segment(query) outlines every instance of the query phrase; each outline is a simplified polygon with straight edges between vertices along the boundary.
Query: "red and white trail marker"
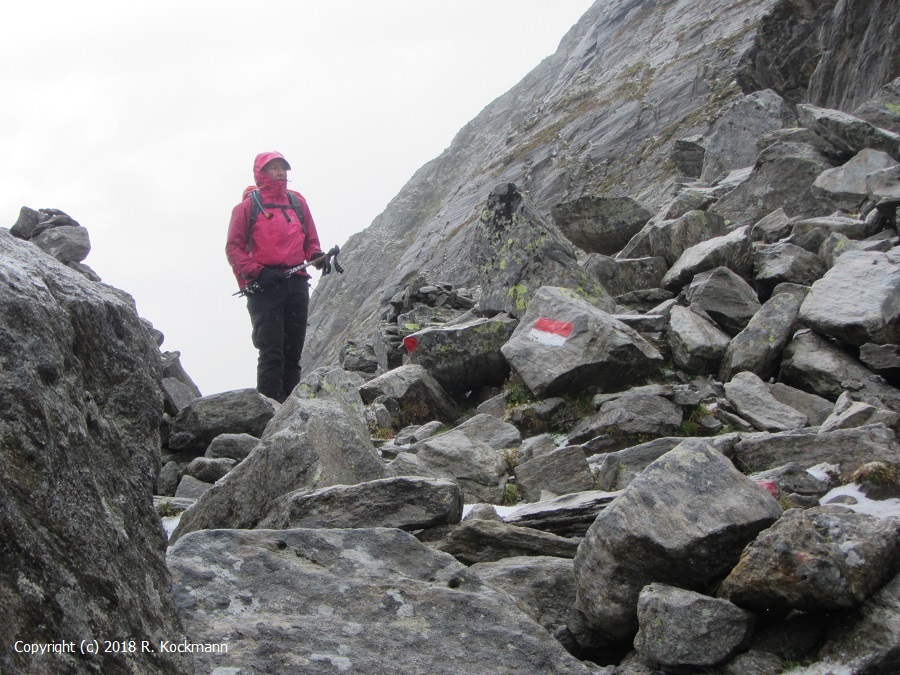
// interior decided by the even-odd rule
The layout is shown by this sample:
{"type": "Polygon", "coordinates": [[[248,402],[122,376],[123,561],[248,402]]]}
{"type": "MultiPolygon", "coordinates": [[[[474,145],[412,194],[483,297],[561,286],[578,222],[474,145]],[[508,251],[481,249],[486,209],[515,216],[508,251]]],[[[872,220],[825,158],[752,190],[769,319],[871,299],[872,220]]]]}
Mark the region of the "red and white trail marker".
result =
{"type": "Polygon", "coordinates": [[[544,317],[542,317],[536,320],[529,334],[529,338],[541,344],[552,346],[563,346],[573,331],[574,327],[571,322],[554,320],[544,317]]]}

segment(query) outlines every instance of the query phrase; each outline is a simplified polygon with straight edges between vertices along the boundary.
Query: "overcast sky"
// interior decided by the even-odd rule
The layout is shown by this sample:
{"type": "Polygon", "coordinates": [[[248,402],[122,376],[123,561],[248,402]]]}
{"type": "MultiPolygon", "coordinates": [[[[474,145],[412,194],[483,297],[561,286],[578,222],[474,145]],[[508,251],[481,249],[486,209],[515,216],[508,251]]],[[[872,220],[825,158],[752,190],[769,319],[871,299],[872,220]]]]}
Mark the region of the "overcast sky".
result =
{"type": "Polygon", "coordinates": [[[88,229],[93,249],[85,262],[107,282],[133,295],[140,314],[166,335],[163,351],[180,351],[182,363],[204,395],[255,385],[255,362],[245,301],[231,296],[237,287],[223,252],[230,212],[252,180],[252,160],[259,151],[278,150],[291,162],[290,186],[306,195],[324,247],[345,243],[350,235],[366,228],[418,169],[448,147],[457,130],[554,52],[565,33],[592,4],[592,0],[426,0],[247,2],[192,0],[49,2],[34,0],[4,7],[4,34],[0,44],[0,84],[5,95],[0,117],[0,226],[12,227],[21,207],[62,209],[88,229]]]}

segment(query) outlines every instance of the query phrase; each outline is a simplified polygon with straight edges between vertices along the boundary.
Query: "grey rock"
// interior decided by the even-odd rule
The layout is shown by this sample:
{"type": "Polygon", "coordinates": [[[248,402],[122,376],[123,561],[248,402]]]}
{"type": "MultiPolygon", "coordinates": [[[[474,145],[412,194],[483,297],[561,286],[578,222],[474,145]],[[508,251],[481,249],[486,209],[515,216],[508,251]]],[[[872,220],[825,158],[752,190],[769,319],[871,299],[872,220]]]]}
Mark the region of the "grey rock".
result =
{"type": "Polygon", "coordinates": [[[692,210],[674,219],[651,220],[631,240],[616,257],[627,259],[647,257],[663,257],[668,265],[673,265],[686,250],[709,239],[726,235],[731,229],[722,216],[702,210],[692,210]]]}
{"type": "Polygon", "coordinates": [[[173,450],[192,451],[202,454],[213,439],[222,433],[246,433],[259,437],[278,409],[278,403],[260,394],[254,389],[243,389],[215,394],[195,399],[175,417],[169,439],[169,448],[173,450]]]}
{"type": "Polygon", "coordinates": [[[696,275],[685,290],[685,297],[692,310],[706,314],[728,334],[734,336],[746,327],[761,307],[755,291],[742,277],[727,267],[717,267],[711,271],[696,275]]]}
{"type": "Polygon", "coordinates": [[[620,251],[629,241],[652,217],[652,213],[645,207],[630,197],[613,197],[596,195],[584,197],[555,205],[551,211],[554,222],[571,242],[586,252],[607,255],[612,255],[620,251]]]}
{"type": "Polygon", "coordinates": [[[491,318],[483,318],[467,316],[442,325],[418,331],[406,337],[403,341],[409,355],[409,363],[421,365],[431,374],[444,390],[450,393],[462,393],[485,386],[499,386],[508,378],[510,369],[500,350],[516,328],[518,321],[502,314],[491,318]]]}
{"type": "Polygon", "coordinates": [[[753,316],[747,326],[730,341],[721,360],[719,379],[724,382],[729,381],[736,373],[745,371],[754,373],[762,379],[767,379],[776,374],[781,354],[793,335],[800,307],[806,296],[806,290],[798,287],[784,287],[784,291],[772,296],[753,316]]]}
{"type": "Polygon", "coordinates": [[[482,442],[496,450],[518,447],[522,441],[521,434],[517,428],[513,425],[486,414],[478,414],[470,418],[450,431],[447,435],[462,435],[472,441],[482,442]]]}
{"type": "MultiPolygon", "coordinates": [[[[0,526],[3,542],[0,558],[0,613],[4,618],[4,645],[0,651],[0,670],[7,672],[127,672],[134,666],[131,656],[121,653],[32,655],[14,652],[14,642],[47,644],[127,636],[154,642],[182,637],[165,562],[165,539],[152,499],[153,478],[160,472],[159,427],[163,411],[159,349],[136,313],[131,296],[90,281],[4,230],[0,230],[0,326],[4,364],[0,371],[0,433],[3,457],[0,470],[0,526]]],[[[190,663],[182,656],[160,654],[141,663],[141,673],[191,673],[190,663]]]]}
{"type": "Polygon", "coordinates": [[[169,550],[175,598],[190,642],[229,645],[228,654],[194,654],[197,671],[209,672],[229,668],[260,672],[404,672],[587,673],[591,670],[569,655],[539,624],[518,609],[507,594],[496,590],[446,554],[431,550],[399,529],[249,531],[222,530],[192,533],[169,550]],[[497,649],[498,644],[516,644],[516,650],[497,649]]]}
{"type": "Polygon", "coordinates": [[[891,518],[883,519],[856,513],[842,507],[825,506],[806,510],[792,509],[748,546],[740,561],[722,584],[718,594],[741,606],[759,611],[791,609],[814,611],[856,608],[892,578],[900,567],[900,521],[891,518]]]}
{"type": "Polygon", "coordinates": [[[514,471],[517,485],[526,501],[537,501],[545,491],[556,495],[560,495],[591,490],[594,486],[594,481],[583,449],[579,446],[570,446],[554,450],[517,465],[514,471]]]}
{"type": "Polygon", "coordinates": [[[684,439],[680,437],[666,437],[652,440],[620,450],[589,458],[593,466],[596,460],[602,489],[609,490],[621,490],[628,486],[646,467],[679,445],[684,439]]]}
{"type": "Polygon", "coordinates": [[[731,341],[728,335],[714,323],[685,307],[675,305],[671,310],[669,323],[666,335],[674,363],[681,369],[689,373],[700,374],[710,374],[718,371],[731,341]]]}
{"type": "Polygon", "coordinates": [[[451,531],[449,535],[439,542],[433,544],[435,548],[450,554],[463,563],[469,565],[481,562],[491,562],[507,558],[521,556],[548,556],[572,559],[575,555],[580,541],[527,527],[521,527],[489,520],[472,520],[466,519],[451,531]]]}
{"type": "Polygon", "coordinates": [[[190,404],[196,397],[190,387],[177,379],[173,378],[163,378],[161,384],[161,390],[164,396],[165,404],[165,411],[169,414],[175,416],[190,404]]]}
{"type": "Polygon", "coordinates": [[[847,211],[858,211],[868,196],[867,177],[874,172],[896,166],[898,162],[885,153],[865,147],[844,165],[823,172],[814,183],[814,188],[820,191],[835,209],[847,211]]]}
{"type": "Polygon", "coordinates": [[[724,173],[736,169],[753,165],[758,155],[756,147],[757,140],[766,134],[782,127],[787,115],[784,99],[772,90],[768,89],[749,94],[727,106],[713,124],[705,143],[704,163],[701,177],[703,181],[711,182],[724,173]]]}
{"type": "Polygon", "coordinates": [[[779,401],[801,412],[807,416],[810,426],[820,426],[833,410],[833,403],[822,397],[779,382],[769,384],[770,393],[779,401]]]}
{"type": "Polygon", "coordinates": [[[861,345],[866,343],[893,344],[900,342],[900,261],[892,260],[888,254],[853,251],[842,255],[825,276],[814,284],[800,310],[800,319],[807,325],[821,333],[839,338],[853,345],[861,345]]]}
{"type": "Polygon", "coordinates": [[[696,275],[722,267],[728,268],[740,276],[746,275],[752,267],[752,253],[749,235],[749,227],[744,226],[726,235],[710,239],[686,249],[665,275],[662,281],[662,287],[675,292],[691,282],[696,275]]]}
{"type": "Polygon", "coordinates": [[[725,384],[726,396],[741,416],[749,421],[760,431],[784,431],[798,429],[806,426],[808,421],[806,415],[789,406],[779,402],[772,394],[764,382],[755,374],[748,372],[740,372],[733,377],[731,381],[725,384]]]}
{"type": "Polygon", "coordinates": [[[154,495],[173,497],[176,491],[181,473],[181,469],[177,462],[173,461],[168,461],[162,468],[157,477],[154,495]]]}
{"type": "Polygon", "coordinates": [[[741,439],[734,447],[734,463],[747,472],[758,472],[791,463],[795,463],[805,469],[824,463],[839,465],[841,473],[850,474],[868,461],[882,461],[889,464],[897,464],[900,460],[900,449],[894,433],[882,425],[870,425],[857,428],[843,429],[819,434],[817,428],[803,429],[795,431],[749,435],[741,439]]]}
{"type": "Polygon", "coordinates": [[[753,614],[736,606],[730,602],[660,583],[651,583],[640,591],[637,608],[639,630],[634,640],[635,648],[647,659],[667,667],[707,668],[722,664],[749,645],[755,618],[753,614]]]}
{"type": "Polygon", "coordinates": [[[640,290],[657,289],[668,268],[663,257],[624,258],[614,258],[597,254],[590,254],[584,262],[584,269],[596,278],[611,295],[618,296],[640,290]]]}
{"type": "MultiPolygon", "coordinates": [[[[502,500],[503,481],[507,468],[504,456],[500,451],[482,440],[468,436],[464,431],[455,430],[426,439],[418,444],[416,454],[400,453],[388,468],[391,476],[423,476],[453,480],[460,485],[467,503],[479,502],[498,503],[502,500]]],[[[495,419],[487,414],[484,418],[495,419]]]]}
{"type": "Polygon", "coordinates": [[[196,501],[212,487],[214,483],[206,482],[189,475],[184,475],[180,480],[177,488],[173,497],[180,499],[188,499],[196,501]]]}
{"type": "Polygon", "coordinates": [[[613,301],[599,283],[591,279],[577,263],[573,246],[553,224],[543,216],[528,196],[515,185],[508,183],[496,187],[488,197],[486,207],[476,227],[477,234],[472,259],[478,268],[482,293],[478,303],[479,310],[486,312],[505,312],[517,318],[524,315],[535,293],[543,286],[558,286],[578,289],[603,309],[612,310],[613,301]]]}
{"type": "Polygon", "coordinates": [[[822,480],[814,476],[808,471],[795,463],[788,464],[772,469],[755,473],[750,476],[754,481],[773,481],[776,485],[777,490],[780,495],[794,494],[819,498],[825,495],[831,486],[831,481],[822,480]]]}
{"type": "Polygon", "coordinates": [[[352,340],[347,342],[341,350],[340,357],[340,361],[341,367],[345,370],[358,372],[368,374],[374,374],[378,372],[379,365],[379,361],[373,344],[352,340]]]}
{"type": "Polygon", "coordinates": [[[183,475],[191,476],[203,482],[210,483],[214,483],[227,474],[236,464],[236,460],[228,458],[219,458],[197,457],[191,461],[183,471],[183,475]]]}
{"type": "Polygon", "coordinates": [[[860,360],[871,370],[894,384],[900,384],[900,345],[894,344],[879,345],[868,343],[861,346],[860,351],[860,360]]]}
{"type": "Polygon", "coordinates": [[[342,370],[326,372],[318,370],[307,376],[295,389],[268,424],[259,444],[252,453],[198,500],[197,504],[184,515],[169,540],[174,542],[187,533],[202,529],[225,528],[253,528],[283,495],[302,488],[314,489],[331,485],[349,485],[385,477],[386,469],[371,442],[362,415],[362,405],[352,379],[342,370]]]}
{"type": "Polygon", "coordinates": [[[618,496],[619,492],[610,492],[594,490],[565,495],[520,506],[503,518],[504,522],[514,525],[532,528],[566,537],[579,537],[583,536],[601,511],[605,508],[618,496]]]}
{"type": "Polygon", "coordinates": [[[686,138],[676,139],[670,156],[673,162],[680,172],[689,177],[696,178],[700,177],[703,169],[705,154],[705,139],[701,136],[694,136],[686,138]]]}
{"type": "Polygon", "coordinates": [[[797,110],[801,124],[811,130],[823,139],[840,154],[850,158],[866,148],[882,151],[894,158],[900,160],[900,135],[875,127],[864,120],[838,110],[820,108],[809,104],[799,104],[797,110]]]}
{"type": "Polygon", "coordinates": [[[518,556],[492,562],[476,563],[469,569],[488,584],[508,593],[520,608],[551,633],[558,628],[565,625],[570,610],[575,598],[573,564],[570,559],[546,556],[518,556]]]}
{"type": "Polygon", "coordinates": [[[200,390],[185,370],[181,362],[181,353],[178,351],[167,351],[162,353],[162,372],[163,378],[170,378],[178,381],[188,387],[194,398],[198,398],[202,395],[200,390]]]}
{"type": "Polygon", "coordinates": [[[900,416],[896,413],[881,407],[877,407],[861,401],[853,401],[848,391],[838,398],[832,413],[820,426],[819,433],[825,433],[839,429],[853,428],[873,424],[883,424],[888,427],[897,430],[900,423],[900,416]]]}
{"type": "Polygon", "coordinates": [[[754,247],[754,272],[753,277],[754,285],[761,297],[769,298],[775,287],[783,282],[809,287],[826,273],[826,265],[818,255],[811,253],[800,247],[789,243],[785,242],[754,247]]]}
{"type": "Polygon", "coordinates": [[[870,370],[848,353],[812,331],[799,331],[785,349],[779,377],[782,382],[835,401],[846,390],[877,396],[893,410],[900,410],[900,390],[878,381],[870,370]]]}
{"type": "Polygon", "coordinates": [[[87,257],[91,249],[90,239],[87,229],[82,226],[69,226],[55,227],[47,229],[33,237],[30,241],[46,253],[63,263],[75,262],[80,263],[87,257]]]}
{"type": "Polygon", "coordinates": [[[882,87],[872,98],[861,104],[852,112],[854,116],[864,119],[877,127],[898,133],[900,133],[900,112],[898,112],[900,104],[900,77],[882,87]]]}
{"type": "Polygon", "coordinates": [[[900,621],[900,576],[896,576],[881,589],[869,597],[866,602],[854,611],[838,619],[826,642],[819,652],[819,661],[814,665],[823,668],[847,668],[854,672],[889,672],[900,667],[900,621]]]}
{"type": "Polygon", "coordinates": [[[559,288],[545,287],[539,289],[511,339],[500,349],[512,368],[536,396],[542,397],[592,386],[601,390],[618,389],[644,379],[661,365],[662,355],[635,331],[583,300],[574,292],[559,288]]]}
{"type": "Polygon", "coordinates": [[[687,441],[646,468],[597,519],[588,532],[575,559],[577,606],[591,628],[617,640],[631,640],[638,628],[636,605],[641,589],[656,580],[693,590],[725,576],[737,561],[745,545],[778,518],[782,510],[772,497],[735,469],[730,462],[702,441],[687,441]],[[704,499],[697,499],[697,491],[702,484],[704,499]]]}
{"type": "Polygon", "coordinates": [[[642,394],[633,394],[603,403],[596,415],[583,421],[570,434],[570,438],[578,437],[582,429],[602,430],[614,436],[635,437],[648,435],[653,436],[668,436],[680,432],[683,419],[683,409],[661,396],[642,394]]]}
{"type": "Polygon", "coordinates": [[[833,167],[827,158],[811,146],[801,143],[778,142],[761,151],[750,179],[721,198],[710,210],[737,225],[752,225],[778,208],[783,208],[789,216],[804,215],[823,215],[829,211],[813,189],[813,184],[822,172],[833,167]]]}
{"type": "Polygon", "coordinates": [[[401,413],[398,428],[414,424],[423,424],[436,419],[446,423],[454,423],[459,416],[456,405],[434,378],[422,365],[408,364],[391,370],[361,386],[359,392],[363,402],[370,405],[378,396],[387,396],[396,400],[400,407],[401,413]]]}
{"type": "Polygon", "coordinates": [[[874,172],[867,177],[866,183],[868,196],[880,209],[884,209],[885,214],[890,218],[891,212],[895,210],[900,200],[900,167],[896,166],[880,171],[874,172]]]}
{"type": "Polygon", "coordinates": [[[788,217],[783,208],[779,207],[778,209],[758,220],[751,228],[751,239],[754,241],[759,241],[767,243],[774,243],[786,237],[790,234],[792,226],[792,220],[788,217]]]}
{"type": "Polygon", "coordinates": [[[252,451],[260,442],[258,438],[249,434],[242,433],[240,434],[221,434],[212,440],[206,450],[205,456],[211,458],[228,458],[240,462],[247,458],[252,451]]]}
{"type": "Polygon", "coordinates": [[[287,494],[277,501],[257,525],[258,529],[393,527],[409,531],[457,523],[461,520],[463,508],[462,492],[453,481],[412,477],[398,477],[365,482],[350,486],[338,485],[310,491],[302,490],[287,494]]]}
{"type": "MultiPolygon", "coordinates": [[[[836,212],[830,215],[799,219],[792,225],[791,240],[809,250],[808,243],[812,237],[818,236],[824,239],[834,233],[842,234],[852,239],[863,239],[873,234],[868,224],[863,220],[845,215],[840,212],[836,212]],[[815,232],[820,229],[820,233],[815,232]]],[[[822,243],[812,246],[817,249],[822,243]]]]}

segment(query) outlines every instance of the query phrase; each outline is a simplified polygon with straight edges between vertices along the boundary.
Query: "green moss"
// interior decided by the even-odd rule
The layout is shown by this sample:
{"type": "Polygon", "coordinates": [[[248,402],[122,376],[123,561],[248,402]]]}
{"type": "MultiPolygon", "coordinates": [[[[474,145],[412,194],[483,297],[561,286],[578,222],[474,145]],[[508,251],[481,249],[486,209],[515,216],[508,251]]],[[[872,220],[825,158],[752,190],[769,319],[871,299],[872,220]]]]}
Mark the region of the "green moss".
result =
{"type": "Polygon", "coordinates": [[[520,500],[520,493],[517,485],[513,483],[507,483],[504,488],[502,499],[502,505],[507,506],[515,506],[520,500]]]}

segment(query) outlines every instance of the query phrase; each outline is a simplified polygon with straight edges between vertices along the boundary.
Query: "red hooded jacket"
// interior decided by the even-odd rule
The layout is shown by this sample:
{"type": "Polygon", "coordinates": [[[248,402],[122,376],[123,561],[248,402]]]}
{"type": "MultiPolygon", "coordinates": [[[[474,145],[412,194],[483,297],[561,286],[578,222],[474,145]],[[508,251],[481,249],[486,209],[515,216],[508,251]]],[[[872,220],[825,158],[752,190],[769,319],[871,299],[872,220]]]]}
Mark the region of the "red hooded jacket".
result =
{"type": "Polygon", "coordinates": [[[286,181],[273,181],[262,168],[273,159],[285,159],[279,152],[266,152],[257,155],[253,166],[254,177],[269,216],[262,214],[258,215],[251,234],[249,224],[252,204],[249,196],[233,209],[228,231],[226,246],[226,256],[241,289],[257,277],[265,266],[288,268],[302,264],[322,252],[315,225],[305,199],[297,193],[305,220],[301,224],[288,198],[286,181]],[[285,209],[268,207],[269,204],[284,205],[285,209]]]}

